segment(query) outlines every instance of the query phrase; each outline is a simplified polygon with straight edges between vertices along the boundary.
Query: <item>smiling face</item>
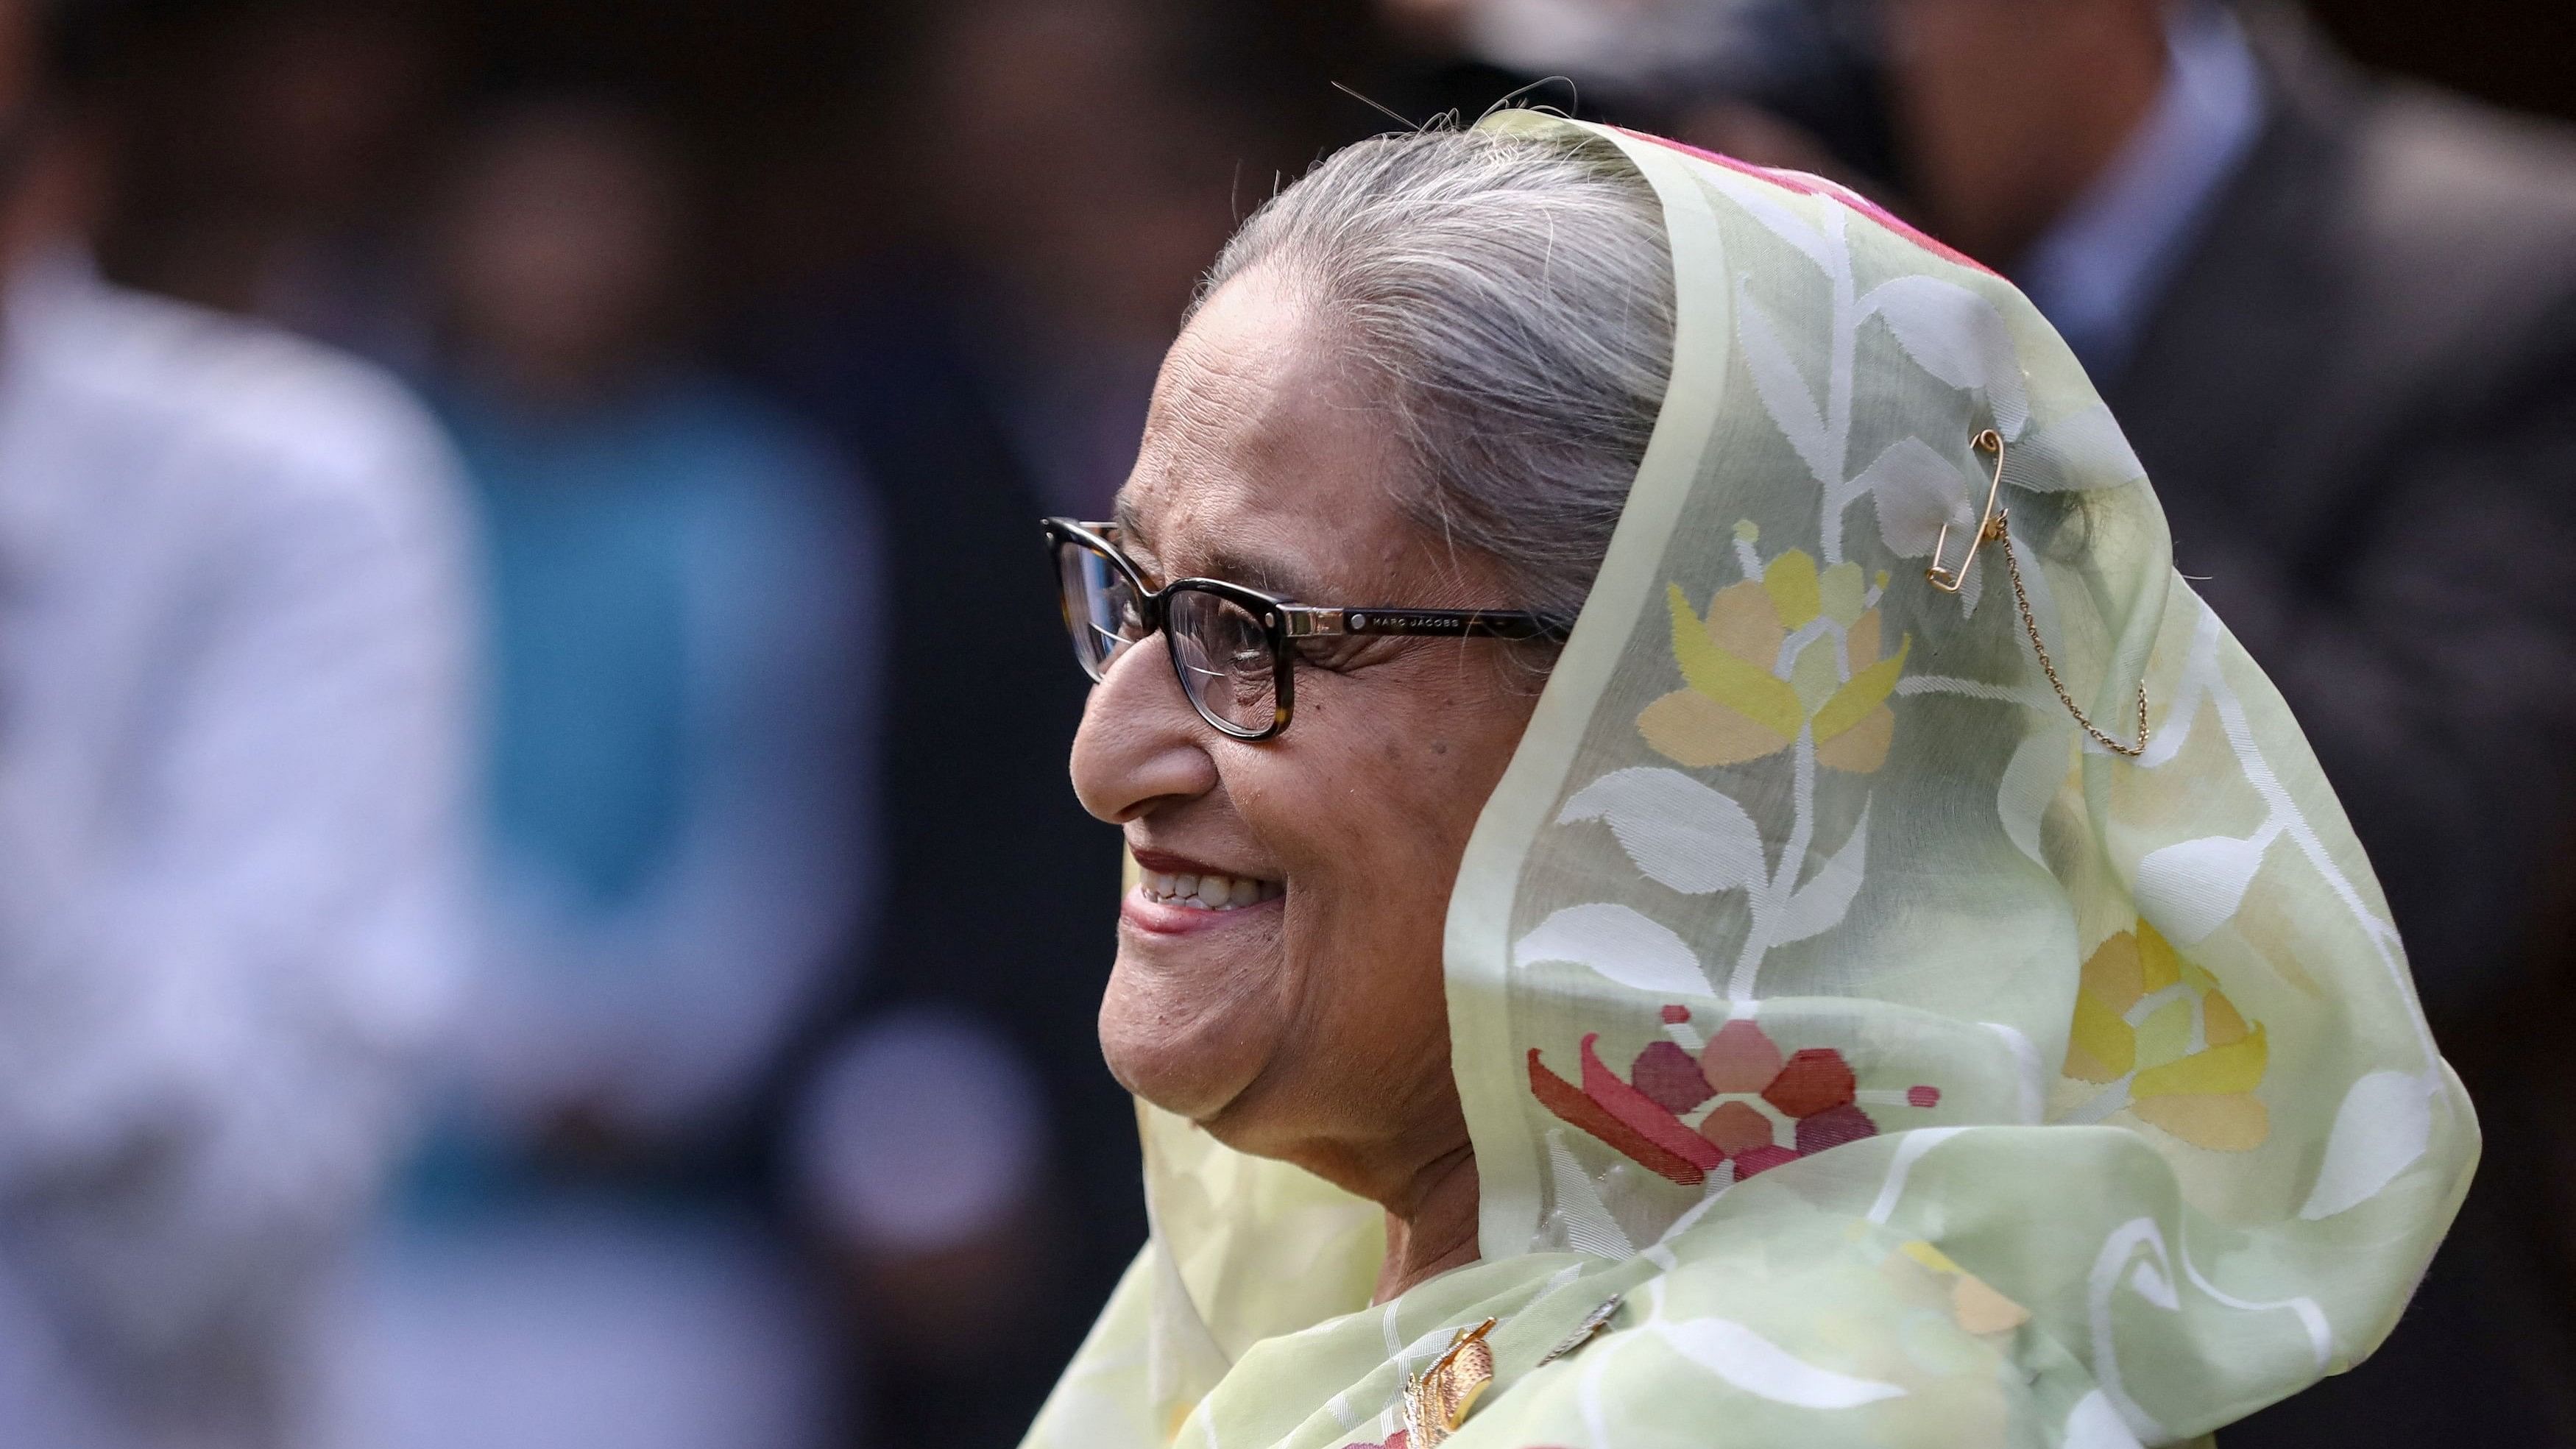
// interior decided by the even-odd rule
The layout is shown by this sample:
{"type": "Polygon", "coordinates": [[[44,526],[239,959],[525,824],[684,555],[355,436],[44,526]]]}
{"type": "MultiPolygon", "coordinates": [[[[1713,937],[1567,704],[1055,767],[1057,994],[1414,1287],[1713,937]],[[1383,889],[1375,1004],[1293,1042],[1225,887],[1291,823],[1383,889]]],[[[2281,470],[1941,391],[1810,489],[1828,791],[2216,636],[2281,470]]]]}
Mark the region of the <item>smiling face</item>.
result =
{"type": "MultiPolygon", "coordinates": [[[[1093,694],[1073,754],[1074,784],[1091,812],[1121,826],[1146,880],[1122,902],[1120,950],[1099,1021],[1105,1054],[1119,1080],[1148,1100],[1198,1121],[1237,1149],[1290,1160],[1384,1203],[1425,1163],[1467,1143],[1448,1056],[1441,948],[1447,902],[1470,831],[1522,735],[1538,689],[1528,665],[1494,641],[1375,639],[1310,645],[1299,660],[1294,725],[1274,741],[1245,744],[1207,726],[1184,699],[1159,640],[1121,653],[1093,694]]],[[[1258,270],[1227,283],[1198,314],[1165,362],[1137,467],[1120,499],[1122,541],[1154,585],[1189,576],[1218,577],[1323,606],[1515,607],[1493,561],[1455,553],[1397,508],[1406,462],[1384,416],[1344,375],[1295,294],[1258,270]]]]}

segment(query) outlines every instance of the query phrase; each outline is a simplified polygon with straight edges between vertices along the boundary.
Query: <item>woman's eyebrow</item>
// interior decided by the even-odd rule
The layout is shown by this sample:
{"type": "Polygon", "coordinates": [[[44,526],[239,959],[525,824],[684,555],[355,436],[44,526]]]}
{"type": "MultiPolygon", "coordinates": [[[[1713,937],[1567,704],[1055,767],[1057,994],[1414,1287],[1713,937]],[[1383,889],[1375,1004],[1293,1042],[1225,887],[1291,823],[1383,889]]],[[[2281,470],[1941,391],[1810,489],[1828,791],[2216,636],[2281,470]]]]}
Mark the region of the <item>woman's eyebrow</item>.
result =
{"type": "Polygon", "coordinates": [[[1161,569],[1136,511],[1122,492],[1113,506],[1112,526],[1115,531],[1115,541],[1135,565],[1146,574],[1149,586],[1158,587],[1169,578],[1161,569]]]}
{"type": "Polygon", "coordinates": [[[1123,496],[1112,510],[1118,543],[1157,586],[1188,575],[1208,577],[1291,598],[1305,598],[1309,581],[1306,571],[1298,565],[1264,553],[1220,545],[1206,555],[1200,567],[1184,570],[1159,557],[1147,536],[1136,511],[1123,496]]]}
{"type": "Polygon", "coordinates": [[[1114,503],[1110,525],[1117,531],[1117,540],[1121,546],[1132,550],[1143,546],[1144,532],[1139,518],[1132,504],[1122,491],[1114,503]]]}
{"type": "Polygon", "coordinates": [[[1208,576],[1292,599],[1304,598],[1310,593],[1306,571],[1297,565],[1268,555],[1221,547],[1210,552],[1207,560],[1208,576]]]}

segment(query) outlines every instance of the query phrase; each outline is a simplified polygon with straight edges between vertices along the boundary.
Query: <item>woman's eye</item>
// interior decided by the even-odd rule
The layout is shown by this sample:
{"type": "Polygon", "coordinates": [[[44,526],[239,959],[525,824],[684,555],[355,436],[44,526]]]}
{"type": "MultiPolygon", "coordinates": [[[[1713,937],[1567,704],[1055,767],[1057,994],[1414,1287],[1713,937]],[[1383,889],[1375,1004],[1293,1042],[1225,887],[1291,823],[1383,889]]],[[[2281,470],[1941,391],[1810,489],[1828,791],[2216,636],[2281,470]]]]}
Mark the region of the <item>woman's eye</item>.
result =
{"type": "Polygon", "coordinates": [[[1352,664],[1363,641],[1348,639],[1301,640],[1298,655],[1300,662],[1330,671],[1342,671],[1352,664]]]}

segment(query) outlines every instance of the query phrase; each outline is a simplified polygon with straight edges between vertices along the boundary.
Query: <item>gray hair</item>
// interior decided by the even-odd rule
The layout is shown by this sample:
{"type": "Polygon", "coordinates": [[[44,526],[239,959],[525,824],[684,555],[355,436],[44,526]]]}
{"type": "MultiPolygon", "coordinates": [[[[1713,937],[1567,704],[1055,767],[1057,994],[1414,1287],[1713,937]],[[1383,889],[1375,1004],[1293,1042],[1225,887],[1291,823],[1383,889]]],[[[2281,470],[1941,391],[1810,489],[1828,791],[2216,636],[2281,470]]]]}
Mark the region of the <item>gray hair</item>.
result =
{"type": "Polygon", "coordinates": [[[1659,204],[1646,180],[1610,143],[1566,129],[1529,134],[1436,130],[1379,137],[1342,149],[1252,214],[1224,250],[1199,293],[1202,301],[1230,279],[1258,268],[1275,269],[1320,315],[1325,335],[1376,381],[1417,473],[1397,495],[1405,514],[1452,542],[1497,560],[1518,593],[1517,605],[1572,620],[1592,586],[1655,424],[1670,375],[1674,326],[1672,264],[1659,204]]]}

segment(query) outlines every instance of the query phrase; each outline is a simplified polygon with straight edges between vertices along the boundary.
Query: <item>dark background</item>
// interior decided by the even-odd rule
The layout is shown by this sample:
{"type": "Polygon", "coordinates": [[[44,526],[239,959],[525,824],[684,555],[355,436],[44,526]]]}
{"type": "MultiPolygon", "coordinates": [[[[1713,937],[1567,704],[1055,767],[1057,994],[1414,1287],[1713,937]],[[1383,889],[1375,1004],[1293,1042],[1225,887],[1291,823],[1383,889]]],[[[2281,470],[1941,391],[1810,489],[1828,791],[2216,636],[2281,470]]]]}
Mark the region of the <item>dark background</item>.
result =
{"type": "MultiPolygon", "coordinates": [[[[564,83],[609,87],[642,103],[683,134],[705,174],[709,249],[699,281],[710,317],[922,239],[922,175],[907,145],[918,127],[941,119],[915,110],[921,33],[939,6],[832,0],[461,0],[411,6],[351,1],[305,7],[393,15],[438,41],[419,78],[422,125],[385,156],[374,203],[399,214],[408,173],[434,148],[439,122],[480,97],[564,83]]],[[[1365,0],[1175,0],[1164,5],[1193,71],[1264,121],[1257,146],[1236,147],[1238,212],[1323,150],[1382,128],[1386,118],[1331,88],[1336,80],[1397,106],[1422,103],[1425,62],[1377,23],[1365,0]]],[[[2312,0],[2311,11],[2357,60],[2515,108],[2576,121],[2576,77],[2563,9],[2543,0],[2312,0]]],[[[184,205],[207,178],[170,173],[169,136],[194,126],[211,51],[262,7],[253,0],[163,0],[155,37],[134,49],[128,95],[145,120],[117,244],[130,277],[207,294],[221,289],[153,273],[140,232],[184,205]]],[[[1444,78],[1433,99],[1465,105],[1498,98],[1511,81],[1496,75],[1485,98],[1470,75],[1444,78]]]]}

